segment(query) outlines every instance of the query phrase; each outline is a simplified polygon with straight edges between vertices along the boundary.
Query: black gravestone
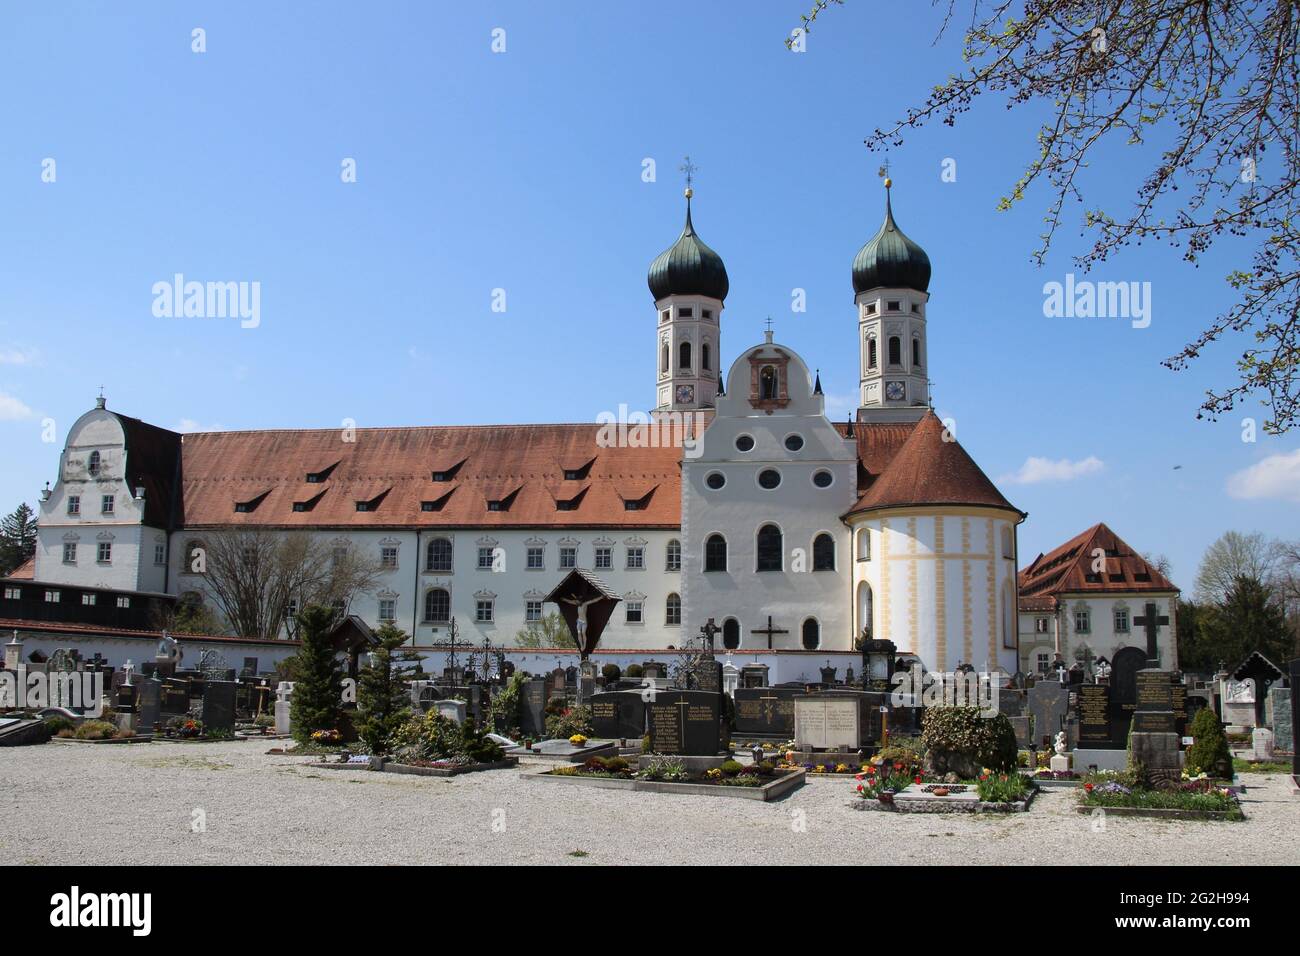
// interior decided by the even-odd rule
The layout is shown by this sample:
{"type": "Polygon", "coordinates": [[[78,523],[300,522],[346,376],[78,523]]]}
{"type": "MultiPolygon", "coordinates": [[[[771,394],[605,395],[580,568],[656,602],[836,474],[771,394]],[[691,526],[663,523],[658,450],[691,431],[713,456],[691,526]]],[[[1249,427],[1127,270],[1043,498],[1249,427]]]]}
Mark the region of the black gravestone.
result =
{"type": "Polygon", "coordinates": [[[209,681],[206,686],[203,699],[201,716],[205,733],[216,731],[234,732],[236,683],[226,681],[209,681]]]}
{"type": "Polygon", "coordinates": [[[524,682],[521,689],[520,713],[521,717],[521,733],[524,737],[539,738],[543,736],[545,731],[545,707],[547,696],[547,681],[543,679],[532,679],[524,682]]]}
{"type": "Polygon", "coordinates": [[[721,694],[701,691],[666,691],[657,693],[647,707],[647,717],[651,752],[688,756],[716,756],[728,742],[722,723],[721,694]]]}
{"type": "Polygon", "coordinates": [[[690,688],[717,693],[722,691],[722,672],[723,668],[721,662],[711,657],[705,657],[696,661],[689,673],[690,688]]]}
{"type": "Polygon", "coordinates": [[[768,687],[737,688],[733,695],[735,707],[735,730],[737,735],[773,736],[788,740],[794,736],[794,698],[803,696],[803,689],[768,687]]]}
{"type": "Polygon", "coordinates": [[[1079,687],[1077,701],[1079,724],[1079,745],[1086,749],[1125,749],[1127,724],[1115,718],[1111,702],[1111,688],[1105,685],[1090,684],[1079,687]]]}
{"type": "Polygon", "coordinates": [[[632,691],[613,691],[593,695],[588,701],[591,712],[591,724],[594,737],[605,739],[639,739],[645,734],[646,714],[647,708],[640,692],[632,691]]]}
{"type": "Polygon", "coordinates": [[[146,677],[139,679],[136,701],[138,717],[136,729],[138,733],[145,734],[153,733],[160,718],[160,708],[161,682],[155,678],[146,677]]]}

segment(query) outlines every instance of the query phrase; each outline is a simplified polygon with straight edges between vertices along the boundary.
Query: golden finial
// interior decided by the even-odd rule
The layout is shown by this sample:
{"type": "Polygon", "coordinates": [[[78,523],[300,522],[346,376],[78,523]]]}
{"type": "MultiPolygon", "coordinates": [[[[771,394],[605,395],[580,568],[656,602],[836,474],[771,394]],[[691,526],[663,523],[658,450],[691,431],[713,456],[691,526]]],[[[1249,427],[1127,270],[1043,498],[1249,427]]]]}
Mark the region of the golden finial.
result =
{"type": "Polygon", "coordinates": [[[685,188],[684,193],[685,198],[689,199],[693,197],[693,189],[689,186],[685,188]]]}

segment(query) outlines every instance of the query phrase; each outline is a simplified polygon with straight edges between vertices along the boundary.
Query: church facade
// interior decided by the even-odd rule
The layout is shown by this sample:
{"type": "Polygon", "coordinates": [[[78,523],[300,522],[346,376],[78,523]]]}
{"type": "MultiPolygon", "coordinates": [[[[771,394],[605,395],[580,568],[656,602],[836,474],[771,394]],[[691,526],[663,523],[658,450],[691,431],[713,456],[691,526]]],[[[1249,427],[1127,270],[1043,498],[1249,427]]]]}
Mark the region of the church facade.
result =
{"type": "Polygon", "coordinates": [[[210,583],[195,556],[211,537],[239,529],[311,536],[373,556],[381,568],[381,585],[349,609],[373,625],[392,620],[424,647],[444,638],[453,617],[463,638],[506,645],[545,613],[544,596],[573,567],[589,569],[622,599],[601,646],[652,650],[681,646],[711,621],[726,649],[850,651],[861,638],[889,639],[936,670],[963,664],[1017,670],[1016,531],[1025,516],[1006,500],[927,405],[929,257],[897,227],[888,198],[883,224],[852,261],[854,320],[845,323],[860,356],[860,407],[847,423],[828,420],[820,379],[796,351],[767,335],[723,369],[721,331],[729,280],[722,259],[695,233],[688,189],[685,227],[676,242],[652,262],[647,279],[654,306],[654,420],[667,423],[671,441],[636,441],[596,424],[473,426],[175,433],[111,411],[102,399],[69,429],[56,480],[41,498],[36,581],[212,601],[210,583]]]}

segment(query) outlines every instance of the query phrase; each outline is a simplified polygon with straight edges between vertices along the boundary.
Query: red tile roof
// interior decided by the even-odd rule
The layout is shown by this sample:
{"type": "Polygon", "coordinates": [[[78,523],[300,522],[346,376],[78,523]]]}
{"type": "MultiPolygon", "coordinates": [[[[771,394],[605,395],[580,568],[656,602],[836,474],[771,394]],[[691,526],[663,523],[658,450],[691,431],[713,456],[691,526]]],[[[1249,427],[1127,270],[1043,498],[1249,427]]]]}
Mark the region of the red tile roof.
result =
{"type": "Polygon", "coordinates": [[[184,526],[313,527],[619,527],[666,528],[680,526],[680,443],[665,441],[662,447],[598,447],[598,424],[555,425],[458,426],[358,429],[350,442],[336,429],[195,433],[182,436],[184,526]],[[592,462],[587,480],[565,481],[563,471],[582,467],[592,462]],[[557,499],[572,500],[587,488],[574,510],[558,510],[557,499]],[[320,482],[307,482],[307,475],[330,471],[320,482]],[[639,500],[643,508],[628,511],[624,500],[639,500]],[[249,511],[235,512],[236,502],[253,502],[249,511]],[[434,471],[452,472],[445,481],[433,481],[434,471]],[[422,502],[441,502],[437,510],[422,510],[422,502]],[[293,504],[313,502],[309,510],[295,511],[293,504]],[[358,501],[372,502],[371,510],[357,511],[358,501]],[[492,501],[500,502],[500,510],[488,510],[492,501]]]}
{"type": "Polygon", "coordinates": [[[994,507],[1018,513],[955,439],[946,438],[945,425],[930,411],[917,424],[904,426],[910,430],[900,445],[897,425],[857,425],[865,434],[859,440],[860,460],[870,474],[876,464],[883,472],[867,486],[848,515],[884,508],[920,505],[957,505],[994,507]],[[863,454],[863,439],[868,442],[868,454],[863,454]]]}
{"type": "Polygon", "coordinates": [[[1058,597],[1063,594],[1090,593],[1177,592],[1178,588],[1164,575],[1138,554],[1103,523],[1098,523],[1046,554],[1041,554],[1028,566],[1018,573],[1019,605],[1022,610],[1050,610],[1055,608],[1058,597]],[[1097,548],[1104,552],[1104,570],[1093,572],[1094,552],[1097,548]]]}
{"type": "Polygon", "coordinates": [[[35,556],[29,558],[12,571],[8,578],[14,580],[34,580],[35,556]]]}

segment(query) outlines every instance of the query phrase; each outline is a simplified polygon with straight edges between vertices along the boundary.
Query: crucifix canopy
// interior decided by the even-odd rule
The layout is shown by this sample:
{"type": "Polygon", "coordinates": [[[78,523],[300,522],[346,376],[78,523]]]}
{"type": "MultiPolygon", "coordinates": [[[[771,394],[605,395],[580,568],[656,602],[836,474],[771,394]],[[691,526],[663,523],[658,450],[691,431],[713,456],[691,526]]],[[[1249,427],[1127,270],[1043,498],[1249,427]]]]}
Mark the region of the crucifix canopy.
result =
{"type": "Polygon", "coordinates": [[[545,598],[546,602],[556,604],[574,639],[581,658],[585,660],[596,647],[614,609],[621,599],[616,593],[592,573],[583,569],[573,569],[545,598]]]}

